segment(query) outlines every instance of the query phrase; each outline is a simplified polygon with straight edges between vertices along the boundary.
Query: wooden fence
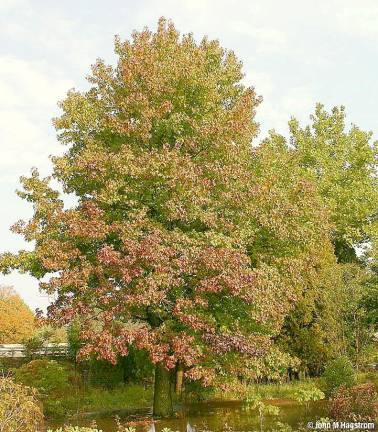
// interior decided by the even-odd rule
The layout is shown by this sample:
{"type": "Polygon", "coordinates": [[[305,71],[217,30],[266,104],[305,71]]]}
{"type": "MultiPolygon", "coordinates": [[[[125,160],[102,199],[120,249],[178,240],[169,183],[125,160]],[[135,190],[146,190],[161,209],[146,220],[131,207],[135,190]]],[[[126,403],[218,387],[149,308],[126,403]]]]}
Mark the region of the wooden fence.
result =
{"type": "MultiPolygon", "coordinates": [[[[42,356],[64,357],[68,355],[68,343],[59,343],[55,344],[49,343],[38,349],[32,351],[33,355],[42,356]]],[[[20,344],[0,344],[0,358],[20,358],[27,357],[28,353],[24,345],[20,344]]]]}

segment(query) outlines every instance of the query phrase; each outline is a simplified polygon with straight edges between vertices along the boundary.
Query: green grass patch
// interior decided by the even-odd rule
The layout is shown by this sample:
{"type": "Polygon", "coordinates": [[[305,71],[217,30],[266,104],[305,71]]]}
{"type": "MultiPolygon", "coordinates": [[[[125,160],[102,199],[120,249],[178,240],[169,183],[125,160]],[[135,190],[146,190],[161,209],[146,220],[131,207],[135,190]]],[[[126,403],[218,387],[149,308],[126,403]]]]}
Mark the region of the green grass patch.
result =
{"type": "Polygon", "coordinates": [[[85,401],[87,401],[82,408],[86,411],[97,411],[106,410],[131,409],[142,408],[151,406],[153,397],[152,387],[145,388],[141,385],[137,384],[131,384],[127,385],[123,385],[110,390],[99,388],[90,388],[86,393],[85,401]]]}
{"type": "Polygon", "coordinates": [[[249,384],[240,386],[237,390],[223,391],[214,391],[213,395],[216,399],[229,400],[231,399],[236,400],[243,400],[252,396],[259,396],[262,400],[281,399],[294,399],[296,393],[300,390],[309,390],[315,387],[320,387],[319,379],[307,379],[309,380],[297,381],[293,381],[289,383],[256,384],[249,384]]]}
{"type": "Polygon", "coordinates": [[[356,380],[357,384],[364,384],[370,382],[374,384],[378,387],[378,371],[374,370],[370,370],[372,371],[362,372],[358,372],[356,375],[356,380]]]}
{"type": "Polygon", "coordinates": [[[58,398],[50,399],[46,405],[48,405],[47,416],[51,418],[65,416],[79,415],[98,412],[109,412],[119,410],[134,410],[151,406],[153,397],[153,391],[152,387],[147,387],[137,384],[124,384],[111,389],[106,389],[98,387],[88,387],[84,389],[76,389],[72,388],[70,392],[63,394],[58,398]]]}

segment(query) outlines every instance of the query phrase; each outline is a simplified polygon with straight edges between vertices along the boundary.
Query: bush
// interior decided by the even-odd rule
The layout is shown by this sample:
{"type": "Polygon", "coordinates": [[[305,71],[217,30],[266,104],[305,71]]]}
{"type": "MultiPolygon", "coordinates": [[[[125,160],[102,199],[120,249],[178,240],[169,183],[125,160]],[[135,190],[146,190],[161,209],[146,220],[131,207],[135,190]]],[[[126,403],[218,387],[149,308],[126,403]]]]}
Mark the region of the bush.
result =
{"type": "Polygon", "coordinates": [[[378,395],[376,386],[371,383],[367,383],[352,387],[352,388],[341,387],[338,389],[330,403],[330,414],[332,418],[336,420],[361,421],[365,421],[374,420],[377,414],[377,397],[378,395]]]}
{"type": "Polygon", "coordinates": [[[105,360],[91,359],[87,364],[89,371],[89,383],[94,386],[98,386],[110,389],[114,388],[122,383],[137,383],[153,381],[153,374],[154,368],[146,352],[142,350],[137,350],[130,346],[128,355],[124,357],[120,356],[117,360],[117,364],[113,365],[105,360]]]}
{"type": "Polygon", "coordinates": [[[314,401],[318,401],[319,400],[324,399],[325,396],[323,392],[319,389],[315,387],[308,389],[300,389],[295,393],[294,398],[299,402],[303,404],[305,404],[307,410],[309,407],[309,403],[314,401]]]}
{"type": "Polygon", "coordinates": [[[34,360],[20,367],[19,369],[15,370],[15,380],[27,386],[33,387],[37,389],[41,395],[48,396],[63,393],[68,387],[69,374],[66,368],[57,362],[53,360],[39,359],[41,360],[34,360]]]}
{"type": "Polygon", "coordinates": [[[214,388],[209,386],[205,387],[204,387],[200,381],[189,381],[185,383],[185,394],[186,399],[194,402],[198,402],[203,401],[207,399],[213,394],[214,388]]]}
{"type": "MultiPolygon", "coordinates": [[[[86,362],[82,362],[78,366],[84,375],[88,371],[88,380],[90,385],[102,387],[108,389],[112,389],[122,383],[142,383],[153,382],[154,367],[146,351],[137,349],[131,345],[128,348],[129,351],[127,356],[118,356],[116,366],[104,360],[93,358],[86,362]]],[[[67,335],[69,346],[69,358],[74,362],[76,362],[77,355],[83,343],[80,337],[80,321],[75,321],[67,328],[67,335]]]]}
{"type": "Polygon", "coordinates": [[[27,387],[14,383],[11,378],[4,377],[0,377],[0,392],[1,396],[0,401],[0,430],[3,432],[34,432],[40,430],[43,426],[43,416],[41,408],[36,398],[35,391],[27,387]]]}
{"type": "Polygon", "coordinates": [[[69,389],[69,373],[65,367],[53,360],[40,359],[42,360],[34,360],[26,364],[15,370],[15,381],[27,386],[33,387],[38,390],[40,398],[43,402],[45,414],[64,415],[66,409],[61,402],[62,395],[69,389]]]}
{"type": "Polygon", "coordinates": [[[343,356],[331,361],[327,363],[323,376],[325,385],[325,391],[328,397],[332,396],[337,389],[342,386],[346,387],[350,387],[354,384],[355,380],[355,376],[353,367],[350,361],[347,357],[343,356]]]}
{"type": "Polygon", "coordinates": [[[32,334],[28,337],[23,339],[22,342],[25,347],[27,356],[31,359],[35,358],[40,356],[39,352],[46,344],[53,343],[67,342],[67,336],[65,328],[55,328],[48,325],[43,326],[35,329],[32,334]]]}

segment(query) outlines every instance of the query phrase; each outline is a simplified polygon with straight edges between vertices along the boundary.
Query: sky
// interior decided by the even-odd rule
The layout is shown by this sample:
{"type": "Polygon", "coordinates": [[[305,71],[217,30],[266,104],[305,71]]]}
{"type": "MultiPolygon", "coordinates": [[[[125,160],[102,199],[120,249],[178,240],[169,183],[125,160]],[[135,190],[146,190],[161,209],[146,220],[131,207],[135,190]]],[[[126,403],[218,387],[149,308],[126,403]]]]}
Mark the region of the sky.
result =
{"type": "MultiPolygon", "coordinates": [[[[348,124],[354,123],[363,129],[378,133],[378,117],[375,112],[378,98],[377,62],[378,46],[378,0],[238,0],[122,0],[65,0],[60,2],[48,0],[0,0],[0,203],[0,252],[32,248],[22,238],[10,232],[9,227],[19,219],[29,219],[33,209],[16,195],[20,175],[29,175],[31,167],[37,167],[44,176],[51,172],[50,155],[61,153],[65,150],[57,141],[51,118],[60,114],[57,104],[71,87],[82,91],[89,88],[85,78],[96,59],[101,58],[112,65],[116,60],[113,51],[114,35],[118,34],[123,39],[129,38],[134,29],[141,30],[144,26],[154,29],[160,16],[171,19],[182,33],[192,32],[198,41],[205,35],[218,39],[225,48],[232,49],[243,62],[246,84],[254,86],[263,99],[256,116],[261,126],[260,141],[271,128],[287,136],[287,121],[293,116],[306,123],[317,101],[322,103],[329,109],[337,104],[346,106],[348,124]]],[[[15,273],[0,277],[0,284],[12,285],[31,308],[46,308],[50,299],[38,290],[38,282],[28,275],[15,273]]]]}

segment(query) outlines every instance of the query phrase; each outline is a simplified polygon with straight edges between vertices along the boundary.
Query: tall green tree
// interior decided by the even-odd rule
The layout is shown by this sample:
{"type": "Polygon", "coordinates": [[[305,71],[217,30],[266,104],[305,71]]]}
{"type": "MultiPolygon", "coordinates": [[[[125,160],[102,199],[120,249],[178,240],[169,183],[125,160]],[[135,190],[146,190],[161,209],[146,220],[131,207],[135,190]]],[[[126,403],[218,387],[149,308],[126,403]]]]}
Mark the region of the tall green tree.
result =
{"type": "Polygon", "coordinates": [[[289,123],[290,136],[288,140],[273,132],[264,145],[271,149],[271,155],[267,159],[271,161],[275,158],[274,154],[284,152],[300,171],[299,176],[312,182],[326,207],[331,225],[333,251],[318,269],[316,274],[307,279],[306,288],[294,311],[286,319],[280,340],[289,352],[300,357],[311,373],[318,374],[328,358],[336,356],[342,352],[353,352],[352,357],[358,364],[356,351],[362,340],[366,340],[366,328],[362,329],[361,314],[363,310],[361,303],[363,297],[362,292],[366,288],[365,279],[369,271],[362,259],[357,256],[358,249],[364,248],[368,249],[375,245],[378,232],[378,180],[377,176],[378,160],[378,144],[371,141],[372,134],[363,131],[353,124],[348,131],[345,124],[345,109],[335,107],[329,114],[322,105],[318,104],[309,126],[301,127],[296,119],[291,119],[289,123]],[[337,262],[331,256],[336,256],[337,262]]]}
{"type": "Polygon", "coordinates": [[[331,214],[331,220],[334,225],[333,234],[336,255],[341,262],[349,262],[355,258],[355,247],[363,245],[376,237],[378,230],[378,142],[372,142],[372,133],[363,131],[354,124],[346,131],[344,107],[335,107],[329,114],[320,103],[311,117],[311,125],[301,128],[298,121],[293,119],[289,122],[290,132],[290,144],[297,155],[299,163],[304,167],[315,183],[331,214]]]}
{"type": "Polygon", "coordinates": [[[378,332],[378,267],[374,264],[371,269],[371,276],[366,283],[366,287],[365,291],[363,295],[362,304],[366,312],[366,316],[365,317],[367,324],[372,326],[378,332]]]}
{"type": "MultiPolygon", "coordinates": [[[[301,282],[297,291],[295,306],[285,318],[284,326],[275,338],[278,347],[295,358],[301,359],[301,368],[314,376],[320,372],[324,363],[342,350],[342,328],[337,318],[338,312],[337,300],[342,284],[341,272],[338,266],[330,236],[322,239],[310,252],[312,258],[301,277],[301,282]]],[[[291,185],[300,182],[313,189],[319,200],[323,201],[317,190],[312,178],[308,176],[306,170],[298,161],[297,153],[289,148],[284,137],[272,133],[271,137],[263,142],[254,152],[255,162],[254,166],[255,176],[261,184],[265,178],[270,187],[270,193],[274,190],[281,190],[270,212],[266,212],[267,216],[273,210],[287,219],[289,223],[294,220],[295,214],[291,211],[283,211],[283,205],[290,197],[291,185]]],[[[280,241],[283,237],[277,238],[275,242],[271,244],[266,235],[259,237],[260,241],[264,240],[260,245],[261,253],[277,255],[285,250],[280,241]]],[[[313,229],[310,224],[315,223],[332,233],[331,213],[324,202],[324,210],[320,218],[312,221],[308,220],[307,229],[313,229]]],[[[291,233],[286,242],[286,248],[296,248],[296,242],[301,240],[295,239],[291,233]]],[[[264,209],[265,203],[261,202],[260,206],[264,209]]]]}
{"type": "Polygon", "coordinates": [[[328,228],[316,220],[325,220],[323,206],[310,183],[294,177],[282,184],[276,179],[285,177],[284,172],[264,171],[263,158],[258,161],[253,155],[251,143],[257,132],[255,110],[260,100],[252,89],[242,85],[241,64],[232,52],[224,50],[217,41],[204,40],[197,44],[191,34],[181,37],[173,25],[161,19],[156,34],[148,30],[134,33],[131,41],[116,40],[117,65],[113,67],[97,62],[89,79],[92,88],[85,92],[71,91],[61,105],[63,112],[55,121],[60,141],[68,147],[65,155],[54,158],[54,177],[67,193],[77,197],[77,205],[66,209],[59,194],[34,170],[30,178],[23,178],[20,196],[34,204],[34,215],[30,221],[17,223],[13,229],[35,244],[34,250],[2,255],[1,265],[4,272],[14,268],[29,272],[40,280],[40,287],[58,298],[48,310],[51,320],[65,325],[80,317],[83,356],[95,355],[115,363],[118,355],[127,356],[130,345],[146,351],[155,365],[154,415],[167,416],[172,413],[170,377],[177,364],[185,368],[187,377],[209,383],[221,369],[237,374],[237,365],[257,356],[263,356],[302,286],[302,276],[316,261],[317,244],[327,241],[328,228]]]}

